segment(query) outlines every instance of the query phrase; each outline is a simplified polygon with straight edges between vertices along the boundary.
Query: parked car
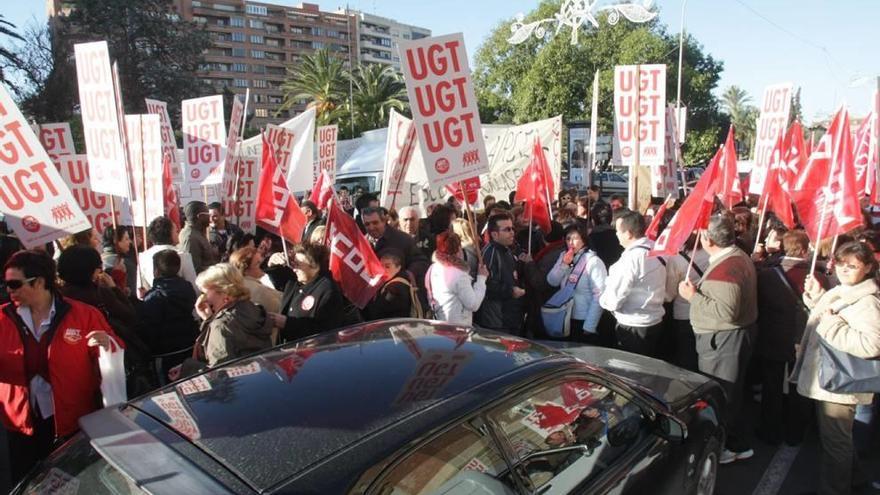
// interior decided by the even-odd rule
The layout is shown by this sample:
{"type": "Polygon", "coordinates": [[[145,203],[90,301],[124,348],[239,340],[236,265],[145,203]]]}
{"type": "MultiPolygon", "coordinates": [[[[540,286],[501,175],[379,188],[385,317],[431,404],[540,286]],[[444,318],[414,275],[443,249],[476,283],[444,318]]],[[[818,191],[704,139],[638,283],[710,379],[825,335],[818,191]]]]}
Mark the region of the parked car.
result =
{"type": "Polygon", "coordinates": [[[620,194],[626,196],[628,193],[628,179],[619,173],[606,171],[604,172],[593,172],[592,179],[592,184],[599,186],[601,189],[603,196],[609,196],[613,194],[620,194]]]}
{"type": "Polygon", "coordinates": [[[720,385],[708,378],[653,359],[604,348],[561,345],[559,349],[510,335],[422,320],[398,319],[362,324],[239,359],[121,405],[97,411],[80,419],[82,430],[50,455],[17,489],[17,493],[42,493],[52,487],[57,493],[208,493],[212,494],[301,493],[353,494],[478,493],[508,494],[553,493],[712,494],[723,435],[720,419],[726,403],[720,385]]]}

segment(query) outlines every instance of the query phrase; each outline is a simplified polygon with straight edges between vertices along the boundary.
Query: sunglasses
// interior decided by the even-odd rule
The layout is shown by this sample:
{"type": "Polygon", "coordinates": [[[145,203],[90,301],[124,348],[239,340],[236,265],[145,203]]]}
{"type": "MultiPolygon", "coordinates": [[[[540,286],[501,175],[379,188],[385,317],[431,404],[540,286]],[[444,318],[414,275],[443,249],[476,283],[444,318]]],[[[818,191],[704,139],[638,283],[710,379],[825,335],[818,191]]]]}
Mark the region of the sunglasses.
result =
{"type": "Polygon", "coordinates": [[[8,289],[17,290],[22,288],[25,283],[30,283],[34,281],[37,277],[31,277],[23,280],[19,279],[13,279],[5,280],[5,284],[8,289]]]}

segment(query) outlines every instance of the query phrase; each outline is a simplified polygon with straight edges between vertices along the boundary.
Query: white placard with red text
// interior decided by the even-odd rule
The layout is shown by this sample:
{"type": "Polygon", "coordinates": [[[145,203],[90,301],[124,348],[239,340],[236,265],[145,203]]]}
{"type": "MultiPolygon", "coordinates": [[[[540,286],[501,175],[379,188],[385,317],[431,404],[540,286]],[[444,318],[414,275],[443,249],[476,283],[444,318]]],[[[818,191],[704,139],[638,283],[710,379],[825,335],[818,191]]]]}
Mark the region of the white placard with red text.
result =
{"type": "Polygon", "coordinates": [[[614,77],[615,90],[614,95],[615,116],[614,127],[614,162],[628,166],[635,164],[636,143],[638,138],[639,162],[640,166],[658,166],[664,164],[666,125],[666,64],[661,64],[632,66],[616,66],[614,77]]]}
{"type": "Polygon", "coordinates": [[[76,154],[70,126],[66,121],[62,123],[34,124],[30,127],[38,137],[43,147],[47,153],[53,160],[60,156],[76,154]]]}
{"type": "Polygon", "coordinates": [[[679,195],[678,189],[676,152],[678,144],[677,139],[679,135],[675,123],[675,109],[674,105],[670,105],[667,109],[666,119],[665,148],[665,152],[664,163],[659,166],[651,166],[651,195],[655,197],[666,197],[671,194],[676,199],[679,195]]]}
{"type": "Polygon", "coordinates": [[[157,100],[149,99],[145,99],[147,113],[151,114],[155,114],[159,116],[161,125],[162,149],[163,156],[167,154],[172,157],[171,164],[171,168],[174,180],[185,182],[185,178],[175,158],[176,155],[177,145],[167,108],[167,103],[157,100]]]}
{"type": "Polygon", "coordinates": [[[5,216],[5,222],[17,235],[25,247],[30,248],[44,245],[66,235],[82,231],[91,227],[88,219],[81,209],[49,157],[4,86],[0,84],[0,210],[5,216]]]}
{"type": "Polygon", "coordinates": [[[403,194],[410,189],[405,179],[414,153],[417,147],[415,131],[412,125],[412,120],[408,119],[392,109],[390,113],[389,124],[386,141],[385,157],[380,198],[381,207],[399,209],[403,206],[409,206],[409,204],[402,204],[401,198],[410,194],[403,194]]]}
{"type": "Polygon", "coordinates": [[[291,159],[296,141],[297,137],[297,133],[295,129],[281,127],[276,125],[268,124],[265,129],[267,140],[272,146],[276,163],[281,169],[284,176],[287,177],[290,167],[291,159]]]}
{"type": "Polygon", "coordinates": [[[122,126],[119,117],[107,41],[75,44],[75,53],[81,113],[86,151],[90,165],[92,190],[127,197],[129,188],[121,130],[122,126]]]}
{"type": "MultiPolygon", "coordinates": [[[[241,129],[243,121],[245,104],[236,95],[233,100],[233,104],[230,112],[229,129],[226,146],[226,156],[223,171],[232,166],[232,162],[237,154],[241,129]]],[[[220,172],[223,174],[222,178],[225,179],[225,172],[220,172]]]]}
{"type": "Polygon", "coordinates": [[[182,105],[182,126],[186,167],[185,172],[187,177],[185,182],[199,186],[220,184],[222,180],[222,166],[225,160],[226,148],[226,131],[222,95],[216,95],[207,97],[183,100],[182,105]]]}
{"type": "Polygon", "coordinates": [[[224,175],[224,181],[221,193],[224,212],[228,220],[236,224],[245,232],[254,234],[256,230],[255,216],[256,210],[257,189],[259,177],[260,158],[256,156],[246,156],[239,154],[232,166],[228,167],[224,175]]]}
{"type": "Polygon", "coordinates": [[[778,137],[786,132],[791,107],[793,83],[783,83],[769,86],[765,89],[755,130],[756,134],[754,150],[754,165],[750,174],[749,193],[759,195],[763,192],[764,181],[770,162],[772,153],[778,137]]]}
{"type": "MultiPolygon", "coordinates": [[[[175,182],[174,184],[178,190],[180,204],[181,208],[191,201],[201,201],[206,203],[217,202],[221,200],[221,185],[216,185],[200,186],[190,181],[186,183],[182,182],[175,182]]],[[[183,150],[176,150],[177,161],[182,170],[186,170],[185,158],[183,150]]]]}
{"type": "MultiPolygon", "coordinates": [[[[88,218],[91,225],[100,235],[106,227],[113,224],[113,216],[114,210],[111,206],[111,196],[93,191],[90,187],[89,176],[89,167],[86,154],[78,155],[65,155],[57,158],[54,163],[60,174],[70,190],[80,208],[88,218]]],[[[118,207],[115,211],[117,225],[122,223],[121,211],[118,207]]]]}
{"type": "Polygon", "coordinates": [[[481,130],[481,124],[462,33],[450,35],[412,40],[401,40],[399,44],[401,63],[414,122],[429,184],[433,186],[444,186],[489,172],[489,161],[481,130]]]}
{"type": "Polygon", "coordinates": [[[318,177],[322,171],[326,171],[331,180],[331,184],[335,183],[336,169],[336,152],[338,133],[338,125],[330,125],[317,128],[317,159],[315,163],[313,174],[313,184],[317,182],[318,177]]]}
{"type": "Polygon", "coordinates": [[[160,117],[155,114],[146,114],[142,115],[126,115],[125,120],[127,140],[129,147],[129,154],[132,171],[132,206],[134,226],[147,226],[155,218],[164,216],[164,203],[162,183],[162,163],[163,146],[161,135],[161,124],[160,117]]]}
{"type": "MultiPolygon", "coordinates": [[[[279,165],[284,170],[289,190],[296,192],[305,191],[311,188],[313,184],[312,172],[314,160],[313,147],[314,147],[315,119],[316,113],[314,108],[309,108],[304,112],[277,126],[293,132],[290,142],[292,146],[286,163],[282,163],[282,157],[276,152],[276,158],[279,165]]],[[[247,155],[262,156],[262,137],[258,135],[244,141],[241,146],[242,154],[247,155]]],[[[267,126],[268,138],[271,142],[273,137],[271,133],[274,126],[267,126]]]]}

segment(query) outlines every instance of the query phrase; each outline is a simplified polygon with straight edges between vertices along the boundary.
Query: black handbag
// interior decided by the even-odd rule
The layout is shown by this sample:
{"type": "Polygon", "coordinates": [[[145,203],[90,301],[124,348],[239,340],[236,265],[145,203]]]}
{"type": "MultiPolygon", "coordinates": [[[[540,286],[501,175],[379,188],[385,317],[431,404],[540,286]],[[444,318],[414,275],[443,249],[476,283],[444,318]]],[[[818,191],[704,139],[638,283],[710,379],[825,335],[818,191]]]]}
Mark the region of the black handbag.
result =
{"type": "Polygon", "coordinates": [[[880,393],[880,360],[863,359],[833,347],[820,336],[817,336],[820,355],[819,384],[826,391],[836,393],[880,393]]]}

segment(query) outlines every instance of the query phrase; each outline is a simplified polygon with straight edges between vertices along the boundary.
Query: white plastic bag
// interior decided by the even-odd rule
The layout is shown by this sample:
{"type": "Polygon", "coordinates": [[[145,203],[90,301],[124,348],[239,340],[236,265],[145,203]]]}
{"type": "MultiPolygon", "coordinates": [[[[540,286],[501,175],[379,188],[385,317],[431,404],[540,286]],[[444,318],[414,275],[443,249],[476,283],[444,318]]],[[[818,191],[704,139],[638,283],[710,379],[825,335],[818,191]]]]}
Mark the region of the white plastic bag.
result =
{"type": "Polygon", "coordinates": [[[111,343],[111,351],[107,351],[103,347],[99,347],[99,366],[101,377],[101,391],[103,398],[104,407],[106,407],[127,401],[126,378],[124,364],[124,349],[117,343],[113,337],[110,337],[111,343]]]}

